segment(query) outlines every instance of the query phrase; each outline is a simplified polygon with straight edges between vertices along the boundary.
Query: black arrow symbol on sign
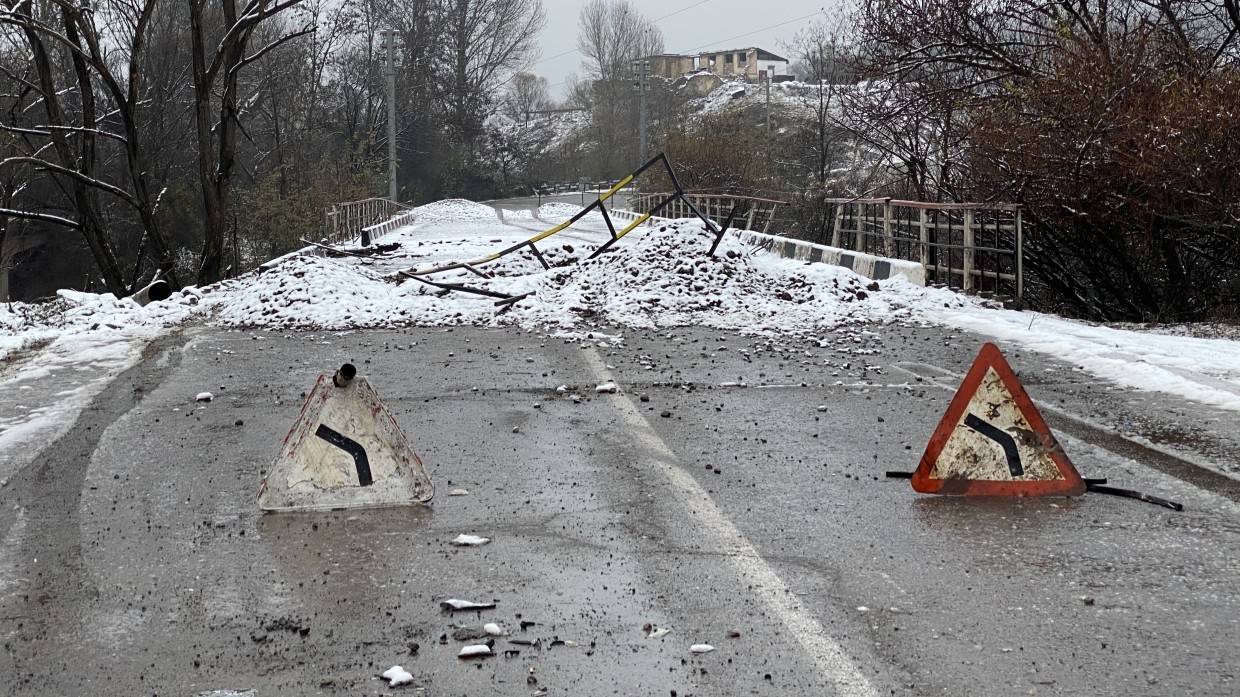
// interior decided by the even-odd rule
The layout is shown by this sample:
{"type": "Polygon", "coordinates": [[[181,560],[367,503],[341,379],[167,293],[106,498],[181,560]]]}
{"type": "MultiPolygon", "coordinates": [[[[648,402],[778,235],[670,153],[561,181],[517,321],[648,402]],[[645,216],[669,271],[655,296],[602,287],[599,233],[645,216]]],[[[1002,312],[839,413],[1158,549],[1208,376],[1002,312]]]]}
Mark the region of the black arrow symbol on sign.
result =
{"type": "Polygon", "coordinates": [[[368,459],[365,449],[361,444],[321,423],[316,432],[316,436],[351,455],[354,460],[359,480],[360,486],[370,486],[373,481],[368,459]]]}
{"type": "Polygon", "coordinates": [[[1024,472],[1016,442],[1011,435],[970,413],[964,419],[965,425],[997,443],[1003,448],[1011,476],[1022,476],[1024,472]]]}

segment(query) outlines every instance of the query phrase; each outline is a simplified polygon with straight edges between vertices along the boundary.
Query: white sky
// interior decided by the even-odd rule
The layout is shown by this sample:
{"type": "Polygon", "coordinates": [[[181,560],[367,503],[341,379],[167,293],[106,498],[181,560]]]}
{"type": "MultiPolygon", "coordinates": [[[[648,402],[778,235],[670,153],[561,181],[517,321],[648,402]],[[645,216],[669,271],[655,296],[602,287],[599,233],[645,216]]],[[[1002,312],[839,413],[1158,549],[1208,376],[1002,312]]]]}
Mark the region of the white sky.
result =
{"type": "MultiPolygon", "coordinates": [[[[657,21],[663,33],[666,51],[674,53],[757,46],[786,57],[783,43],[789,41],[803,25],[814,20],[813,14],[838,7],[841,0],[629,0],[646,16],[657,21]]],[[[564,81],[570,73],[582,74],[581,58],[576,49],[578,14],[583,3],[579,0],[543,0],[547,21],[540,40],[541,59],[528,70],[549,80],[553,97],[563,97],[564,81]]]]}

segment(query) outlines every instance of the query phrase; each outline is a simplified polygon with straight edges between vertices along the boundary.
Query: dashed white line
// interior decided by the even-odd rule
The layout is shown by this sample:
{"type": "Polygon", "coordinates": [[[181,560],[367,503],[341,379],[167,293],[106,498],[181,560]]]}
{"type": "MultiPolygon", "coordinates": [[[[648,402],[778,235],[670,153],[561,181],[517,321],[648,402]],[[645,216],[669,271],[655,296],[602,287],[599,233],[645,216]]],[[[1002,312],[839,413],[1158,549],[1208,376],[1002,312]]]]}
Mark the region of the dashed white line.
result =
{"type": "MultiPolygon", "coordinates": [[[[666,477],[674,494],[695,520],[715,537],[741,578],[770,609],[808,654],[825,680],[835,686],[837,694],[846,697],[877,697],[878,692],[844,650],[763,559],[757,550],[723,513],[696,480],[677,465],[678,457],[656,433],[634,403],[624,393],[616,394],[612,403],[642,447],[649,451],[648,465],[666,477]]],[[[597,383],[614,380],[601,357],[591,348],[582,353],[597,383]]]]}

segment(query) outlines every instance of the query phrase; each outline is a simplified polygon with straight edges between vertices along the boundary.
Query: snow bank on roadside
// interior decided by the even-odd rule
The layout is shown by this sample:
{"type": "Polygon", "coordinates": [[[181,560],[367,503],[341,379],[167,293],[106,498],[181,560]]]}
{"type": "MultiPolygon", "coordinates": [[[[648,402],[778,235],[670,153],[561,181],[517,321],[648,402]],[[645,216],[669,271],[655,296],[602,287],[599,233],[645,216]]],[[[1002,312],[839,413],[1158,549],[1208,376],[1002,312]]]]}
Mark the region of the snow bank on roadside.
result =
{"type": "Polygon", "coordinates": [[[1142,390],[1164,392],[1224,409],[1240,411],[1240,342],[1226,339],[1197,338],[1096,326],[1041,313],[989,310],[975,306],[945,308],[926,306],[925,316],[933,321],[1011,342],[1079,366],[1093,374],[1121,385],[1142,390]]]}
{"type": "Polygon", "coordinates": [[[482,204],[462,199],[447,199],[417,207],[413,209],[414,219],[419,225],[431,225],[441,223],[480,222],[493,222],[497,220],[497,214],[492,207],[482,204]]]}
{"type": "Polygon", "coordinates": [[[59,291],[56,299],[42,303],[15,303],[0,305],[0,392],[6,396],[0,407],[0,485],[35,456],[38,449],[26,446],[54,441],[66,432],[78,415],[115,377],[138,362],[147,343],[196,312],[197,291],[190,289],[164,301],[141,306],[131,299],[66,290],[59,291]]]}

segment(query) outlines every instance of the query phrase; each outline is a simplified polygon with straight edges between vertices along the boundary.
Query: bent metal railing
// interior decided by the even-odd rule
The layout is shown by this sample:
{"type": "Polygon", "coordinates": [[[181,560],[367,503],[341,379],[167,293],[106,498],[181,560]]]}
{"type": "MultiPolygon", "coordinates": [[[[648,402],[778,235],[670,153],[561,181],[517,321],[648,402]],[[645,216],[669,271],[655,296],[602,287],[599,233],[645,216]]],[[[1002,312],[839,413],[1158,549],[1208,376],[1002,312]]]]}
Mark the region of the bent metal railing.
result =
{"type": "Polygon", "coordinates": [[[335,204],[325,211],[325,220],[323,238],[324,244],[339,244],[359,237],[363,246],[369,245],[372,240],[393,229],[411,222],[408,218],[410,207],[384,198],[369,198],[362,200],[335,204]]]}
{"type": "MultiPolygon", "coordinates": [[[[941,203],[873,198],[863,199],[829,198],[816,200],[826,206],[828,226],[809,241],[873,255],[921,262],[926,270],[927,284],[983,295],[1012,299],[1020,307],[1024,294],[1023,252],[1024,234],[1021,206],[1015,204],[941,203]]],[[[719,194],[684,194],[693,198],[701,213],[717,221],[735,207],[746,229],[755,230],[754,224],[762,224],[761,232],[780,234],[781,221],[776,218],[776,209],[792,205],[780,200],[719,194]]],[[[635,213],[644,213],[667,194],[645,193],[630,195],[630,206],[635,213]]],[[[673,207],[668,216],[681,217],[673,207]]]]}

